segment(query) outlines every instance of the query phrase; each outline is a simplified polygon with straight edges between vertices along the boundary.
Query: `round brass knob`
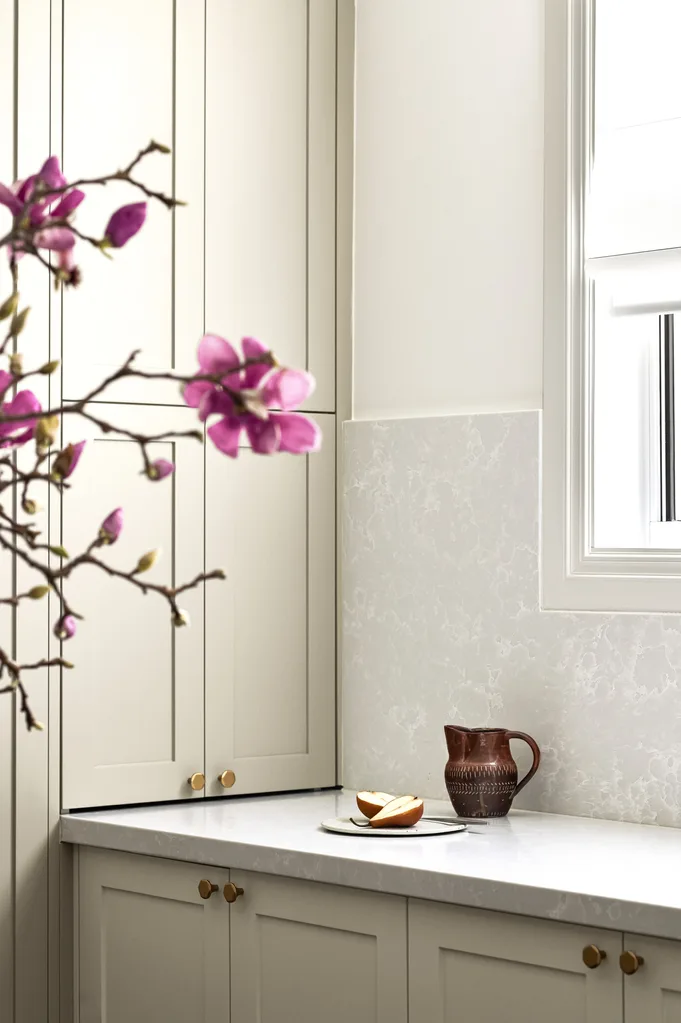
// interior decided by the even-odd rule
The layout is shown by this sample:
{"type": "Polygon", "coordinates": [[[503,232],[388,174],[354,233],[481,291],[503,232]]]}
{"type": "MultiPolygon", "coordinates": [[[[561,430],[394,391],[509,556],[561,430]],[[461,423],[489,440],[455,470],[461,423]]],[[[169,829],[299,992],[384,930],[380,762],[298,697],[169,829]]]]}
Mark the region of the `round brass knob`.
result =
{"type": "Polygon", "coordinates": [[[622,972],[628,975],[632,975],[637,972],[640,967],[644,965],[644,961],[643,957],[639,956],[634,952],[626,949],[620,956],[619,962],[622,972]]]}
{"type": "Polygon", "coordinates": [[[219,886],[206,879],[202,879],[198,885],[198,890],[201,898],[205,900],[210,898],[212,894],[218,890],[219,886]]]}
{"type": "Polygon", "coordinates": [[[225,900],[229,903],[234,903],[238,897],[244,894],[244,889],[235,885],[234,883],[230,882],[224,885],[223,893],[225,900]]]}
{"type": "Polygon", "coordinates": [[[203,789],[205,785],[205,778],[204,773],[198,772],[191,775],[188,779],[188,783],[194,791],[199,791],[203,789]]]}
{"type": "Polygon", "coordinates": [[[236,778],[234,771],[228,769],[224,771],[218,776],[218,780],[222,787],[227,788],[231,788],[235,784],[236,778]]]}
{"type": "Polygon", "coordinates": [[[582,954],[582,958],[585,965],[590,969],[596,969],[607,956],[606,952],[592,944],[584,947],[582,954]]]}

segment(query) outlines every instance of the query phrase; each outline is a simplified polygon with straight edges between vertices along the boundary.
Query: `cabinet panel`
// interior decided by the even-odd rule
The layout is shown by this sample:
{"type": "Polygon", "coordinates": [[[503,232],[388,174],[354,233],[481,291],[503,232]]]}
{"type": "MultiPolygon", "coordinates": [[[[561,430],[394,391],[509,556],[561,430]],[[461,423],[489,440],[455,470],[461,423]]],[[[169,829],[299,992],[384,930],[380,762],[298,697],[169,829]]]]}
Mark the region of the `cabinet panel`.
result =
{"type": "MultiPolygon", "coordinates": [[[[112,171],[131,160],[152,138],[173,147],[173,155],[152,154],[139,166],[139,179],[152,188],[176,195],[189,203],[170,214],[160,203],[149,201],[147,221],[141,233],[110,260],[83,242],[78,249],[85,282],[83,289],[65,293],[63,326],[64,394],[68,400],[81,396],[135,349],[143,349],[140,364],[152,369],[192,368],[203,321],[203,243],[204,5],[193,0],[63,0],[63,157],[66,176],[89,177],[112,171]]],[[[101,238],[109,215],[119,204],[141,201],[142,195],[115,181],[103,189],[92,188],[78,214],[78,227],[101,238]]],[[[182,403],[176,386],[125,381],[110,391],[110,399],[182,403]]]]}
{"type": "Polygon", "coordinates": [[[500,1020],[522,1020],[526,1023],[545,1023],[548,1014],[554,1023],[622,1023],[622,982],[618,962],[622,935],[604,931],[409,899],[409,987],[410,1019],[435,1023],[455,1023],[464,1018],[480,1023],[496,1023],[500,1020]],[[591,971],[582,963],[582,949],[592,943],[608,954],[603,964],[591,971]]]}
{"type": "Polygon", "coordinates": [[[657,939],[624,934],[624,947],[634,952],[643,959],[643,964],[637,972],[624,978],[625,1023],[681,1023],[681,942],[657,939]]]}
{"type": "Polygon", "coordinates": [[[321,411],[335,410],[335,172],[336,150],[336,0],[248,0],[207,0],[206,129],[206,196],[209,215],[206,225],[206,329],[235,339],[253,334],[274,350],[282,364],[309,368],[317,379],[317,389],[308,406],[321,411]]]}
{"type": "Polygon", "coordinates": [[[225,794],[216,778],[227,769],[236,773],[232,794],[332,785],[335,780],[335,499],[334,416],[317,416],[325,436],[321,452],[308,456],[258,456],[245,447],[234,464],[208,443],[206,489],[206,564],[226,569],[227,584],[206,591],[206,741],[207,795],[225,794]]]}
{"type": "MultiPolygon", "coordinates": [[[[87,617],[63,651],[77,666],[63,675],[63,804],[68,807],[130,803],[195,796],[186,781],[190,774],[203,770],[203,686],[202,587],[182,595],[181,605],[190,613],[191,628],[174,629],[166,602],[157,594],[144,595],[129,584],[86,565],[67,584],[70,603],[87,617]]],[[[120,505],[125,513],[124,529],[117,543],[100,551],[100,559],[123,571],[131,570],[142,553],[160,547],[163,555],[141,580],[177,584],[193,579],[203,568],[203,449],[191,440],[158,442],[149,450],[153,457],[164,457],[176,463],[174,475],[155,483],[140,474],[141,462],[138,445],[126,439],[92,434],[63,501],[62,541],[71,555],[87,546],[107,514],[120,505]]],[[[194,427],[194,410],[127,405],[99,405],[99,415],[128,429],[153,434],[194,427]]],[[[66,429],[77,432],[67,439],[80,439],[82,426],[66,419],[66,429]]]]}
{"type": "Polygon", "coordinates": [[[84,848],[80,853],[79,945],[80,1023],[229,1023],[229,908],[220,890],[229,879],[228,872],[195,865],[84,848]],[[200,899],[197,886],[204,876],[220,886],[209,900],[200,899]]]}
{"type": "Polygon", "coordinates": [[[318,1023],[322,1019],[327,1023],[407,1023],[406,946],[406,900],[396,897],[241,871],[231,871],[232,881],[245,892],[231,908],[232,960],[232,1023],[318,1023]]]}

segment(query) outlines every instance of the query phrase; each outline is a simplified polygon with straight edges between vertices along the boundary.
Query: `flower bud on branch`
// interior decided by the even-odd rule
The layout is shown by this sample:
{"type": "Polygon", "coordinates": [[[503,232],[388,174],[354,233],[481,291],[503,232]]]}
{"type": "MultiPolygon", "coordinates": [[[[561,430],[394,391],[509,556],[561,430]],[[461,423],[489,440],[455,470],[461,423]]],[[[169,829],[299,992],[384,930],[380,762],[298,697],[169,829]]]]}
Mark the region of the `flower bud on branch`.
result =
{"type": "Polygon", "coordinates": [[[74,617],[69,614],[64,614],[57,622],[54,627],[54,634],[60,641],[65,641],[73,637],[76,632],[76,622],[74,617]]]}
{"type": "Polygon", "coordinates": [[[160,549],[155,549],[141,556],[136,567],[133,571],[133,575],[145,572],[152,568],[160,554],[160,549]]]}
{"type": "Polygon", "coordinates": [[[99,532],[99,537],[102,542],[109,545],[115,543],[121,533],[123,526],[123,512],[122,508],[117,508],[106,517],[101,526],[99,532]]]}

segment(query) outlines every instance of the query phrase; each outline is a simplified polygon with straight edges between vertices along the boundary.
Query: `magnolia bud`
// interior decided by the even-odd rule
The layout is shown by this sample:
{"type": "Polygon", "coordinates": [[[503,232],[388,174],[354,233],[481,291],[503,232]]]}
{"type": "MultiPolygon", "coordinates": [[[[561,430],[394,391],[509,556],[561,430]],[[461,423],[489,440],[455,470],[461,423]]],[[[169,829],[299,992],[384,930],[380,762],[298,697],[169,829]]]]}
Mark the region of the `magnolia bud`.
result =
{"type": "Polygon", "coordinates": [[[133,573],[134,574],[146,572],[153,567],[160,553],[160,549],[155,549],[141,556],[133,573]]]}
{"type": "Polygon", "coordinates": [[[56,371],[60,365],[60,360],[53,360],[46,363],[39,369],[39,373],[43,375],[50,375],[56,371]]]}
{"type": "Polygon", "coordinates": [[[24,328],[30,311],[30,307],[27,307],[19,313],[14,323],[12,333],[15,337],[19,335],[24,328]]]}
{"type": "Polygon", "coordinates": [[[54,554],[59,557],[68,559],[69,557],[68,553],[62,545],[49,546],[49,550],[54,554]]]}
{"type": "Polygon", "coordinates": [[[75,618],[71,615],[66,614],[61,617],[54,626],[54,633],[57,638],[63,641],[72,638],[76,631],[76,623],[75,618]]]}
{"type": "Polygon", "coordinates": [[[28,591],[28,596],[30,599],[37,600],[41,599],[46,596],[49,592],[49,587],[46,585],[39,585],[35,586],[28,591]]]}
{"type": "Polygon", "coordinates": [[[32,499],[28,498],[24,498],[22,501],[22,510],[27,514],[34,515],[42,508],[37,502],[32,499]]]}
{"type": "Polygon", "coordinates": [[[45,725],[36,719],[33,719],[31,725],[31,729],[39,731],[44,731],[45,725]]]}
{"type": "Polygon", "coordinates": [[[150,480],[157,481],[166,477],[172,473],[175,467],[174,463],[162,458],[156,460],[148,465],[146,470],[146,474],[150,480]]]}
{"type": "Polygon", "coordinates": [[[182,609],[178,609],[178,611],[173,613],[172,618],[172,624],[176,627],[188,626],[190,623],[190,619],[188,613],[182,609]]]}
{"type": "Polygon", "coordinates": [[[18,293],[14,293],[0,305],[0,321],[5,319],[14,314],[18,305],[19,297],[18,293]]]}
{"type": "Polygon", "coordinates": [[[69,670],[74,668],[74,664],[73,663],[68,661],[62,660],[62,667],[69,670]]]}
{"type": "Polygon", "coordinates": [[[117,508],[109,514],[102,524],[99,531],[99,537],[105,544],[112,544],[116,542],[123,528],[123,512],[121,508],[117,508]]]}
{"type": "Polygon", "coordinates": [[[49,416],[51,417],[40,418],[36,424],[35,433],[36,444],[39,449],[47,449],[55,442],[59,427],[59,420],[58,416],[49,416]]]}
{"type": "Polygon", "coordinates": [[[14,353],[9,358],[9,369],[13,376],[20,376],[23,371],[23,357],[21,353],[14,353]]]}
{"type": "Polygon", "coordinates": [[[59,454],[52,465],[52,478],[58,480],[62,480],[70,476],[75,469],[79,461],[86,442],[82,441],[76,444],[68,444],[59,454]]]}
{"type": "Polygon", "coordinates": [[[158,142],[153,139],[149,146],[153,146],[154,150],[166,155],[171,153],[171,149],[166,145],[158,142]]]}
{"type": "Polygon", "coordinates": [[[225,571],[222,569],[218,569],[214,571],[214,575],[216,579],[225,580],[227,577],[225,571]]]}

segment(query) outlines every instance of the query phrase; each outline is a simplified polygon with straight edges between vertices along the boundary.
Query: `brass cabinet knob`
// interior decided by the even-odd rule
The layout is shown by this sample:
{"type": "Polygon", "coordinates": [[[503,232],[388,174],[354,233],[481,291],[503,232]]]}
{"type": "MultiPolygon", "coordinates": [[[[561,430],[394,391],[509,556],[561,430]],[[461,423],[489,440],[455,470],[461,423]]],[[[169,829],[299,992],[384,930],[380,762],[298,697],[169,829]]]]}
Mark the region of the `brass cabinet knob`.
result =
{"type": "Polygon", "coordinates": [[[231,788],[235,784],[236,778],[234,771],[228,769],[224,771],[218,776],[218,780],[222,787],[227,788],[231,788]]]}
{"type": "Polygon", "coordinates": [[[219,886],[211,882],[207,879],[202,879],[198,885],[198,890],[201,898],[205,900],[210,898],[212,894],[218,890],[219,886]]]}
{"type": "Polygon", "coordinates": [[[238,897],[244,894],[244,889],[235,885],[234,883],[230,882],[224,885],[223,893],[225,900],[229,903],[234,903],[238,897]]]}
{"type": "Polygon", "coordinates": [[[199,791],[203,789],[205,785],[205,778],[204,773],[198,772],[191,775],[188,779],[188,783],[194,791],[199,791]]]}
{"type": "Polygon", "coordinates": [[[633,951],[625,950],[620,956],[619,962],[622,972],[628,975],[632,975],[637,972],[640,967],[644,965],[644,959],[633,951]]]}
{"type": "Polygon", "coordinates": [[[582,954],[583,963],[590,969],[596,969],[607,957],[606,952],[592,944],[584,947],[582,954]]]}

